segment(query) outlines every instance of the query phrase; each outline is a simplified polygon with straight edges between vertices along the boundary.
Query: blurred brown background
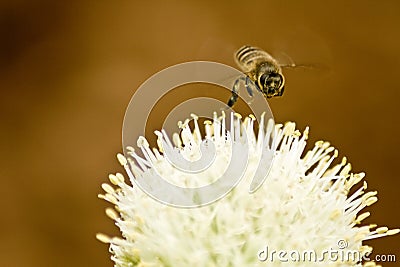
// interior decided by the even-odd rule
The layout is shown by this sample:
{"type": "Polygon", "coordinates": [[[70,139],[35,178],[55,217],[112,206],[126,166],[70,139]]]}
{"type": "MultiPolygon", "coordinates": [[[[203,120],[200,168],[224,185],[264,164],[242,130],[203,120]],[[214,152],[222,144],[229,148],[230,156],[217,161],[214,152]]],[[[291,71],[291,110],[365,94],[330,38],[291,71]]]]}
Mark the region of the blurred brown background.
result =
{"type": "MultiPolygon", "coordinates": [[[[206,1],[151,1],[146,3],[131,1],[77,1],[73,3],[56,1],[2,1],[0,5],[0,152],[0,168],[2,208],[0,227],[0,266],[112,266],[107,246],[96,241],[95,232],[118,234],[117,230],[103,212],[107,204],[96,197],[110,172],[122,171],[114,156],[121,150],[121,130],[125,109],[136,88],[151,75],[168,66],[191,60],[213,60],[234,66],[232,52],[243,44],[252,44],[263,48],[279,58],[285,53],[298,63],[321,65],[316,69],[285,71],[287,82],[285,97],[269,101],[277,121],[295,120],[301,130],[307,125],[311,126],[311,142],[321,139],[330,140],[352,162],[354,171],[366,171],[370,189],[379,191],[380,201],[368,209],[373,215],[366,221],[387,225],[392,228],[400,226],[398,210],[399,115],[400,87],[399,77],[400,69],[400,1],[387,1],[248,1],[228,1],[224,2],[206,1]]],[[[399,235],[369,242],[377,253],[395,253],[400,262],[399,235]]],[[[388,263],[383,266],[398,266],[388,263]]]]}

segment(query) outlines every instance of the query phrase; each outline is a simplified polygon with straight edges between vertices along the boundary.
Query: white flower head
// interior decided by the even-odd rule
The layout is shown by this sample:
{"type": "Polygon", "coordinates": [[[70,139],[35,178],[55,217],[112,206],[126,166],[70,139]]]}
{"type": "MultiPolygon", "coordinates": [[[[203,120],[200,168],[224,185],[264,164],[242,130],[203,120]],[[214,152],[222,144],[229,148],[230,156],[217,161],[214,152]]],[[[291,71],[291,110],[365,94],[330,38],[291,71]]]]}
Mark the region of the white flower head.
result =
{"type": "Polygon", "coordinates": [[[181,135],[174,134],[172,139],[176,147],[186,159],[194,161],[200,156],[199,148],[203,139],[213,140],[217,155],[211,166],[202,172],[188,174],[170,163],[164,155],[165,141],[170,142],[164,134],[157,132],[159,148],[151,150],[145,138],[139,138],[138,143],[146,157],[141,158],[131,149],[132,159],[119,154],[118,159],[128,172],[130,180],[130,186],[120,173],[109,175],[111,183],[101,185],[106,193],[98,196],[116,206],[106,209],[106,214],[115,221],[121,232],[122,238],[97,234],[98,239],[109,244],[115,266],[121,267],[136,266],[212,266],[224,267],[249,266],[280,266],[285,263],[277,254],[271,259],[270,251],[286,251],[286,266],[361,266],[374,266],[374,263],[357,258],[339,258],[335,260],[323,254],[326,250],[355,251],[364,256],[369,254],[372,248],[364,244],[365,240],[396,234],[400,229],[391,230],[373,225],[363,225],[362,221],[371,214],[361,210],[377,201],[376,191],[366,192],[367,184],[364,180],[364,173],[351,174],[351,166],[344,157],[337,166],[332,163],[339,153],[327,142],[318,141],[312,150],[304,153],[308,132],[308,128],[301,134],[290,121],[284,125],[260,121],[258,134],[254,132],[253,117],[246,118],[242,123],[237,115],[238,124],[232,123],[231,132],[246,132],[249,157],[243,179],[225,197],[208,205],[190,209],[177,208],[158,202],[138,188],[136,180],[149,178],[156,173],[171,183],[190,188],[211,183],[219,178],[229,164],[231,154],[231,144],[223,129],[225,125],[224,116],[217,118],[214,113],[214,121],[205,123],[205,138],[201,136],[196,116],[192,116],[196,125],[192,130],[187,122],[181,124],[181,135]],[[249,186],[260,163],[262,152],[266,147],[274,152],[274,158],[266,180],[254,193],[249,194],[249,186]],[[296,258],[305,251],[313,251],[318,259],[309,260],[296,258]],[[357,187],[354,194],[348,195],[353,185],[357,187]]]}

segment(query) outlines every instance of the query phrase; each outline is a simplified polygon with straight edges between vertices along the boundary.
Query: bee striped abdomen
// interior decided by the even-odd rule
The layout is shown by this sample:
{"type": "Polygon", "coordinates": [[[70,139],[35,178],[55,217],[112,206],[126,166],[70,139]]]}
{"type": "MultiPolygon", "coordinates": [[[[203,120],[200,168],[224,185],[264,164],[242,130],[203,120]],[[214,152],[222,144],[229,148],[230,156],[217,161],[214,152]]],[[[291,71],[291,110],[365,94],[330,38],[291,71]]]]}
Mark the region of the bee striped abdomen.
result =
{"type": "Polygon", "coordinates": [[[268,53],[261,49],[257,47],[249,46],[242,46],[235,54],[235,60],[238,66],[245,72],[249,72],[254,69],[256,65],[262,62],[275,62],[275,61],[268,53]]]}

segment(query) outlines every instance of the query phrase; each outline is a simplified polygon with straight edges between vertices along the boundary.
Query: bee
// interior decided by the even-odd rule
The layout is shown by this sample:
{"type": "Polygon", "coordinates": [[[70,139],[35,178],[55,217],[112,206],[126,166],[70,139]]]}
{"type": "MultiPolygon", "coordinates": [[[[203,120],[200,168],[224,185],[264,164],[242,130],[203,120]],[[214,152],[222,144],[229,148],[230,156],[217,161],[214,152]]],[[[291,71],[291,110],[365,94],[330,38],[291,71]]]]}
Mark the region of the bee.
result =
{"type": "Polygon", "coordinates": [[[269,98],[283,95],[285,83],[285,79],[282,73],[281,67],[275,59],[269,54],[260,48],[251,46],[244,46],[238,49],[234,55],[235,62],[246,75],[245,77],[241,77],[235,81],[232,92],[231,98],[229,99],[228,106],[231,107],[236,103],[238,96],[238,87],[240,81],[244,81],[247,90],[250,96],[253,96],[253,89],[257,90],[261,92],[265,98],[269,98]]]}

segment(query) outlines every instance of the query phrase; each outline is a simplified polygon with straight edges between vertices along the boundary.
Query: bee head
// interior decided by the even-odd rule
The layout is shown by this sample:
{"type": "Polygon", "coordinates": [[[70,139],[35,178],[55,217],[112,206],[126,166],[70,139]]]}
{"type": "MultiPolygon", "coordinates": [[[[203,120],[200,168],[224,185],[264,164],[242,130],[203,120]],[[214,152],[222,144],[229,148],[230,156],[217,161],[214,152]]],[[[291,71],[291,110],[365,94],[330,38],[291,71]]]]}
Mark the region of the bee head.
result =
{"type": "Polygon", "coordinates": [[[285,83],[284,78],[281,74],[277,73],[265,73],[260,76],[258,80],[258,84],[261,89],[265,95],[269,98],[273,97],[274,96],[281,96],[283,95],[284,87],[285,83]]]}

